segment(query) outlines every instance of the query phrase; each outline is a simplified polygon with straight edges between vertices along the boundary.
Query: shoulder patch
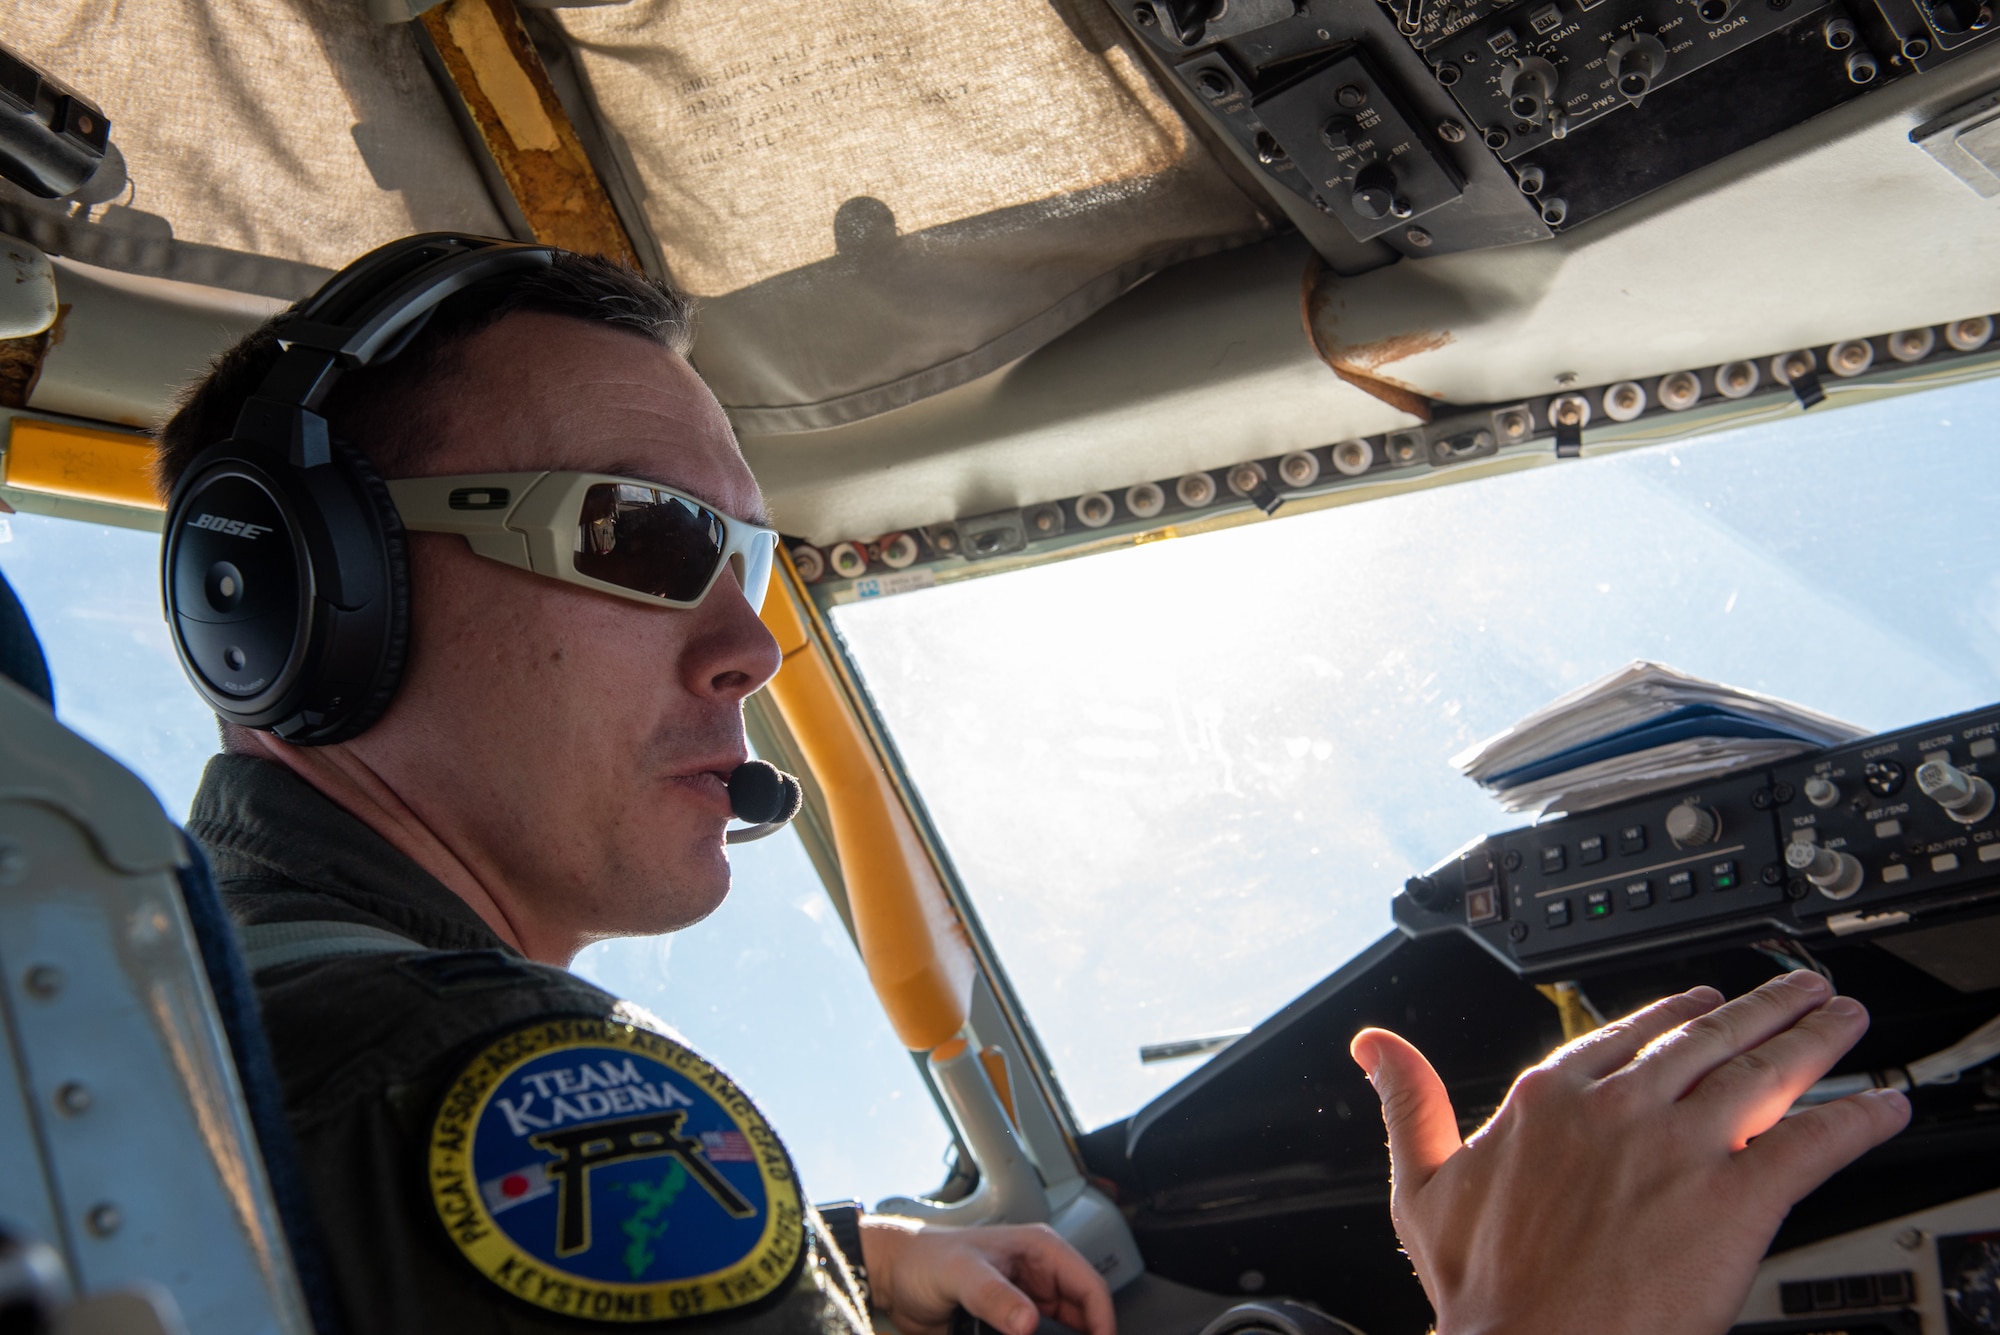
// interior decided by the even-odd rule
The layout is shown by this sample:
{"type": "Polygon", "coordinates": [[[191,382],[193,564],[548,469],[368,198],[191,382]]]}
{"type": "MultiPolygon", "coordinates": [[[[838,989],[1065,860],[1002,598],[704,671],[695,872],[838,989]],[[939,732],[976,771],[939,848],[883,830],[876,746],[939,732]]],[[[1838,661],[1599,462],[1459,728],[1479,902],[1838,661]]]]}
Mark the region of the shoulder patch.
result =
{"type": "Polygon", "coordinates": [[[641,1322],[714,1313],[757,1303],[787,1285],[805,1257],[805,1209],[789,1155],[752,1103],[727,1077],[693,1052],[667,1038],[616,1020],[576,1018],[543,1021],[515,1029],[480,1051],[448,1089],[429,1134],[429,1186],[438,1214],[457,1249],[494,1284],[538,1307],[573,1317],[608,1322],[641,1322]]]}

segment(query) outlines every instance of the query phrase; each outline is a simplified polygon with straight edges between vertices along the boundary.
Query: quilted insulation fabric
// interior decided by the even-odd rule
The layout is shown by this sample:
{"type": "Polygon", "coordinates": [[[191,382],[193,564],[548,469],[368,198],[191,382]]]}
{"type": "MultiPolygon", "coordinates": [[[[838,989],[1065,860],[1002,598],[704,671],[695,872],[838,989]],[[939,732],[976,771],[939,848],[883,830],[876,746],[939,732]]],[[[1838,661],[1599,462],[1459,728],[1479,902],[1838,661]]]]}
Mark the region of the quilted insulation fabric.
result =
{"type": "Polygon", "coordinates": [[[118,197],[96,203],[83,218],[0,183],[0,227],[49,251],[101,266],[284,298],[305,296],[332,270],[376,245],[416,230],[451,229],[505,236],[504,224],[416,46],[414,30],[370,24],[356,0],[0,0],[0,40],[101,105],[111,121],[114,146],[124,155],[131,184],[118,197]]]}
{"type": "MultiPolygon", "coordinates": [[[[805,7],[724,0],[628,0],[559,12],[592,115],[639,210],[673,279],[702,300],[696,361],[746,434],[775,434],[852,422],[960,384],[1030,353],[1163,265],[1265,235],[1272,225],[1184,125],[1101,0],[827,0],[805,7]]],[[[0,40],[103,105],[131,177],[121,194],[80,207],[36,201],[0,182],[0,229],[90,264],[290,299],[310,291],[330,269],[398,234],[441,228],[505,236],[507,225],[420,51],[418,26],[378,27],[353,0],[0,0],[0,40]]]]}
{"type": "Polygon", "coordinates": [[[702,300],[697,363],[744,432],[762,434],[829,427],[888,410],[984,374],[1039,347],[1151,272],[1176,260],[1262,235],[1270,226],[1197,140],[1156,86],[1103,0],[830,0],[804,7],[723,0],[631,0],[561,12],[604,119],[622,141],[633,185],[674,278],[702,300]]]}

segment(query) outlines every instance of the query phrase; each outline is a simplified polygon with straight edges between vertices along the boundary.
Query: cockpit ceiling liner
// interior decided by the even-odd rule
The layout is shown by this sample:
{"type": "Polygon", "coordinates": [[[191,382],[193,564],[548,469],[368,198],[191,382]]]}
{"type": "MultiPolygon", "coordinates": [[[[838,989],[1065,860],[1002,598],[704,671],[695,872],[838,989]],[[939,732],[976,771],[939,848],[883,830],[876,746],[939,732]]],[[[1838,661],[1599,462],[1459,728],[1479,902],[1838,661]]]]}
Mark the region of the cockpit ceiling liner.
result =
{"type": "Polygon", "coordinates": [[[1268,224],[1186,128],[1100,0],[832,0],[806,8],[729,0],[635,0],[561,12],[603,116],[629,152],[643,209],[676,280],[703,301],[697,363],[744,432],[762,434],[832,427],[897,407],[984,374],[1043,345],[1157,267],[1265,233],[1268,224]]]}
{"type": "Polygon", "coordinates": [[[112,144],[123,154],[130,185],[76,218],[68,201],[40,202],[0,185],[0,227],[50,251],[104,267],[289,299],[309,294],[333,269],[380,243],[414,231],[449,228],[506,236],[505,224],[419,52],[412,29],[374,26],[357,0],[0,0],[0,32],[8,45],[97,101],[112,119],[112,144]]]}
{"type": "MultiPolygon", "coordinates": [[[[617,172],[676,281],[701,300],[696,361],[745,434],[781,434],[854,422],[974,379],[1044,345],[1156,269],[1268,234],[1272,224],[1188,130],[1100,0],[834,0],[804,9],[727,0],[632,0],[559,12],[617,172]]],[[[376,27],[359,0],[0,0],[7,43],[105,106],[132,182],[119,196],[82,209],[41,203],[0,185],[0,226],[51,251],[105,267],[290,298],[367,248],[410,231],[451,228],[505,236],[508,227],[421,56],[416,26],[376,27]]]]}

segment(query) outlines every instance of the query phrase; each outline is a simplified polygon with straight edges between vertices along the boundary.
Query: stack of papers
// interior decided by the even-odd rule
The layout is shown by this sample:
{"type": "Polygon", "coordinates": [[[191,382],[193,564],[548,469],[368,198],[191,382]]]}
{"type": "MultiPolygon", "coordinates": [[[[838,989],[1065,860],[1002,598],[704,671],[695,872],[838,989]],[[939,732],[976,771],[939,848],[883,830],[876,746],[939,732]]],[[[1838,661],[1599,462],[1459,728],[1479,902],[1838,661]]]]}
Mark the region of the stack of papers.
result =
{"type": "Polygon", "coordinates": [[[1451,763],[1483,786],[1509,811],[1577,813],[1657,791],[1684,787],[1706,778],[1866,736],[1864,729],[1785,701],[1697,678],[1659,664],[1638,661],[1561,698],[1452,759],[1451,763]]]}

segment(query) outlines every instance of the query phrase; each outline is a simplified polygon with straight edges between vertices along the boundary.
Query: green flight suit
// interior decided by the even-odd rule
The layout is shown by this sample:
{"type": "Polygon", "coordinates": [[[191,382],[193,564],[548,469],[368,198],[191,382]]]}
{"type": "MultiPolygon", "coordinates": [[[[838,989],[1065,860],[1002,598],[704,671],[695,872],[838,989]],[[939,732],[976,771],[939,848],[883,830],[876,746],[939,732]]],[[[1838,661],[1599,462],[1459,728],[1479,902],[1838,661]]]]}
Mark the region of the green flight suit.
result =
{"type": "Polygon", "coordinates": [[[407,939],[412,947],[273,963],[254,979],[333,1280],[351,1334],[569,1332],[619,1324],[762,1335],[869,1335],[869,1320],[846,1262],[800,1193],[781,1146],[745,1098],[655,1019],[562,969],[530,962],[504,945],[464,902],[357,819],[280,765],[226,754],[208,764],[187,829],[207,852],[230,914],[241,929],[328,922],[407,939]]]}

